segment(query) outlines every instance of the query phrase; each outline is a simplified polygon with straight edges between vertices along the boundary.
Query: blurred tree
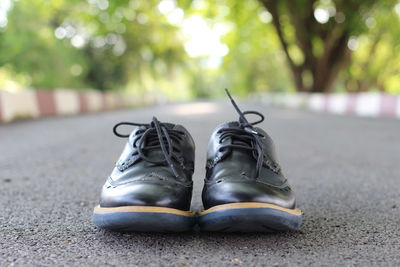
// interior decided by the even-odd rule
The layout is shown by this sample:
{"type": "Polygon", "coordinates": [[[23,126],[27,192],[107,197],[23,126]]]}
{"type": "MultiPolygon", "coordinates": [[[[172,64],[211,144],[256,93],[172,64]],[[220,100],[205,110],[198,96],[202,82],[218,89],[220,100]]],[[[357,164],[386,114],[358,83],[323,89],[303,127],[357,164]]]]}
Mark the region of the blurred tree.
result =
{"type": "Polygon", "coordinates": [[[131,80],[140,82],[148,73],[155,77],[162,75],[168,77],[174,66],[183,64],[186,55],[183,49],[182,41],[179,39],[177,27],[167,22],[166,18],[159,13],[157,7],[158,1],[130,1],[120,0],[116,1],[98,0],[89,2],[91,10],[82,20],[82,14],[77,12],[78,16],[71,17],[79,24],[92,26],[96,28],[88,38],[88,44],[83,48],[89,60],[90,66],[87,79],[93,82],[93,86],[101,90],[124,86],[131,80]],[[101,2],[107,2],[107,8],[101,6],[101,2]]]}
{"type": "Polygon", "coordinates": [[[91,0],[85,1],[73,0],[43,1],[38,0],[22,1],[11,1],[13,5],[7,16],[8,22],[6,26],[0,28],[0,66],[8,66],[18,73],[26,73],[30,78],[32,86],[42,88],[71,87],[90,87],[102,90],[106,90],[122,88],[132,81],[139,83],[145,77],[168,76],[174,67],[183,63],[186,55],[181,41],[178,34],[178,28],[167,21],[157,9],[158,1],[91,0]]]}
{"type": "MultiPolygon", "coordinates": [[[[227,87],[237,94],[244,95],[256,91],[293,91],[290,73],[285,64],[285,56],[281,50],[279,40],[275,34],[275,30],[268,17],[269,13],[255,0],[243,1],[234,1],[180,0],[180,5],[188,15],[189,19],[193,16],[200,16],[211,30],[211,37],[215,34],[220,35],[220,41],[227,46],[228,52],[220,58],[217,57],[217,66],[208,66],[207,62],[215,61],[215,57],[206,55],[197,59],[200,63],[191,65],[189,69],[193,78],[192,85],[196,96],[201,97],[223,95],[221,88],[227,87]]],[[[212,49],[219,49],[216,45],[212,49]]]]}
{"type": "Polygon", "coordinates": [[[72,66],[86,66],[87,62],[80,51],[77,50],[69,44],[67,45],[54,37],[54,29],[51,24],[51,21],[57,12],[58,6],[55,1],[47,2],[31,0],[33,1],[27,1],[13,2],[14,6],[9,12],[7,25],[3,27],[2,32],[0,32],[0,66],[5,66],[12,71],[26,75],[29,85],[40,88],[53,88],[58,86],[79,88],[85,85],[84,81],[73,75],[70,70],[72,66]]]}
{"type": "Polygon", "coordinates": [[[363,91],[372,89],[399,92],[400,4],[394,5],[395,0],[372,1],[338,0],[251,0],[245,1],[223,0],[151,0],[147,1],[131,0],[84,0],[31,1],[3,0],[4,3],[11,3],[11,9],[5,4],[0,4],[0,87],[5,85],[1,82],[15,76],[15,82],[38,88],[55,88],[59,87],[82,88],[90,87],[102,90],[129,88],[140,92],[162,90],[172,97],[205,97],[217,95],[221,91],[214,88],[230,87],[236,93],[244,95],[252,91],[280,91],[329,92],[335,90],[363,91]]]}
{"type": "Polygon", "coordinates": [[[252,91],[290,91],[293,87],[290,80],[290,74],[285,64],[285,57],[280,48],[279,40],[274,33],[274,29],[270,22],[268,15],[255,1],[238,1],[230,6],[230,12],[227,18],[231,21],[233,30],[229,32],[223,40],[227,43],[230,50],[229,54],[224,59],[222,68],[228,75],[226,83],[230,86],[237,88],[236,93],[245,94],[252,91]]]}
{"type": "Polygon", "coordinates": [[[384,91],[392,93],[400,93],[400,2],[395,8],[383,10],[378,10],[371,12],[370,16],[366,19],[366,24],[369,29],[368,33],[363,34],[356,39],[357,48],[353,54],[352,61],[342,78],[344,85],[348,91],[355,92],[374,90],[384,91]]]}
{"type": "Polygon", "coordinates": [[[325,0],[321,1],[311,0],[286,0],[282,1],[270,0],[259,0],[272,16],[272,22],[275,28],[291,70],[297,90],[301,92],[328,92],[332,90],[332,86],[340,71],[349,64],[350,51],[353,47],[355,40],[351,39],[352,36],[357,36],[368,30],[365,24],[365,20],[371,12],[379,9],[392,8],[394,4],[392,0],[382,1],[366,0],[362,1],[352,0],[325,0]]]}

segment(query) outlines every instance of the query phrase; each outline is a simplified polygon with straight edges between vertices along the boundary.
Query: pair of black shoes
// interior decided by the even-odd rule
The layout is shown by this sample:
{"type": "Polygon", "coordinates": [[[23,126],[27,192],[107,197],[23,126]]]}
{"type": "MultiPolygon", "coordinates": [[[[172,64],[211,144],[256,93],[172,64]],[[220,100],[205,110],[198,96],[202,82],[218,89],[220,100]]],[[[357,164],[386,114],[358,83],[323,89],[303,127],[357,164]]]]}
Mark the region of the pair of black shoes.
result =
{"type": "Polygon", "coordinates": [[[118,137],[128,137],[129,139],[114,169],[102,189],[100,204],[94,209],[93,220],[98,227],[120,231],[179,232],[191,230],[196,223],[205,231],[264,232],[291,230],[298,228],[301,224],[302,214],[300,210],[295,208],[295,197],[277,162],[272,141],[265,131],[253,125],[264,121],[263,115],[255,111],[241,112],[227,90],[226,91],[234,107],[239,114],[239,120],[220,125],[211,136],[208,147],[205,182],[202,194],[204,210],[197,213],[190,211],[193,184],[192,177],[194,171],[195,145],[191,135],[183,126],[169,123],[161,123],[154,116],[150,124],[122,122],[115,125],[113,131],[118,137]],[[139,126],[129,135],[120,134],[116,129],[121,125],[139,126]],[[246,113],[260,116],[260,120],[250,124],[245,117],[246,113]]]}

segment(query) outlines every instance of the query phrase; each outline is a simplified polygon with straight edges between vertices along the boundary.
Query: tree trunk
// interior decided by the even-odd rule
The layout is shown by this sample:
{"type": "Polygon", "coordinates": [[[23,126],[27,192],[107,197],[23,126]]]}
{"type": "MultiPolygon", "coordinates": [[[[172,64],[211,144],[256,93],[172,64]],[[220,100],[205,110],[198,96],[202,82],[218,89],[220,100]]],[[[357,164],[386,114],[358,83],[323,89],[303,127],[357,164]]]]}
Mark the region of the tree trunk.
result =
{"type": "Polygon", "coordinates": [[[338,75],[343,68],[349,61],[350,55],[350,51],[347,47],[347,43],[349,38],[349,33],[344,29],[340,28],[339,24],[333,24],[329,30],[322,28],[321,24],[317,23],[313,15],[313,10],[314,0],[308,2],[306,13],[300,14],[298,9],[292,0],[282,0],[282,2],[271,0],[259,0],[272,15],[272,21],[288,61],[288,63],[294,79],[294,84],[298,92],[331,92],[335,81],[338,75]],[[289,50],[289,44],[285,38],[282,26],[280,20],[279,11],[281,11],[278,7],[279,4],[284,5],[291,19],[291,23],[295,30],[295,44],[302,52],[305,58],[304,62],[300,65],[296,65],[290,55],[289,50]],[[322,39],[324,46],[324,51],[322,55],[316,56],[313,51],[312,37],[322,39]],[[311,86],[305,87],[303,79],[303,75],[306,71],[312,74],[313,82],[311,86]]]}
{"type": "Polygon", "coordinates": [[[292,71],[292,73],[295,85],[298,92],[306,92],[307,90],[304,85],[302,75],[302,70],[299,68],[294,68],[292,71]]]}

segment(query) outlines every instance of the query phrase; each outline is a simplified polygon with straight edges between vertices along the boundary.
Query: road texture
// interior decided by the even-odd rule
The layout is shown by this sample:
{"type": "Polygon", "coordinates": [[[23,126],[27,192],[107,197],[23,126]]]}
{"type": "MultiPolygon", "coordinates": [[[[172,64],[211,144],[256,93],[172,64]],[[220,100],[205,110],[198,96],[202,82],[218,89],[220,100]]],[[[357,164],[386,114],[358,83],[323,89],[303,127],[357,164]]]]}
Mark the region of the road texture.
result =
{"type": "Polygon", "coordinates": [[[162,121],[181,123],[191,132],[196,142],[196,157],[195,185],[192,203],[193,209],[201,209],[200,195],[204,175],[206,144],[213,129],[222,122],[238,119],[228,100],[217,102],[198,102],[182,104],[169,104],[160,106],[71,117],[41,119],[36,121],[22,121],[0,126],[0,180],[1,184],[0,207],[0,265],[33,266],[122,265],[139,266],[216,266],[239,265],[245,266],[266,265],[288,266],[301,265],[353,265],[400,266],[400,121],[389,119],[371,119],[318,114],[303,111],[278,109],[239,101],[242,108],[262,111],[267,117],[262,126],[275,140],[281,165],[297,195],[298,207],[304,211],[303,224],[298,232],[271,234],[215,234],[196,231],[183,234],[117,233],[97,229],[91,222],[92,209],[97,203],[101,187],[119,155],[126,140],[112,136],[112,126],[120,121],[149,122],[154,114],[162,121]]]}

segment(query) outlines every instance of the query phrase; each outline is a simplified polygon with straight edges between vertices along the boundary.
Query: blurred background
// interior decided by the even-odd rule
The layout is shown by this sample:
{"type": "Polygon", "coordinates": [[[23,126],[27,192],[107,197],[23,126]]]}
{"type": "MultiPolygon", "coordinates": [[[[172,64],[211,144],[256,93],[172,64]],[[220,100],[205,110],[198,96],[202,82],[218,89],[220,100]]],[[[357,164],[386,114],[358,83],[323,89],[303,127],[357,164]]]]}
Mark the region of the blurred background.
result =
{"type": "Polygon", "coordinates": [[[164,0],[160,1],[118,0],[89,0],[85,1],[69,0],[0,0],[0,90],[12,92],[28,88],[44,90],[53,90],[57,88],[144,93],[161,93],[166,99],[177,100],[214,97],[223,94],[222,88],[228,87],[236,94],[244,96],[254,92],[359,92],[372,91],[400,94],[400,2],[396,0],[319,0],[303,0],[283,1],[261,0],[236,1],[230,0],[164,0]]]}

